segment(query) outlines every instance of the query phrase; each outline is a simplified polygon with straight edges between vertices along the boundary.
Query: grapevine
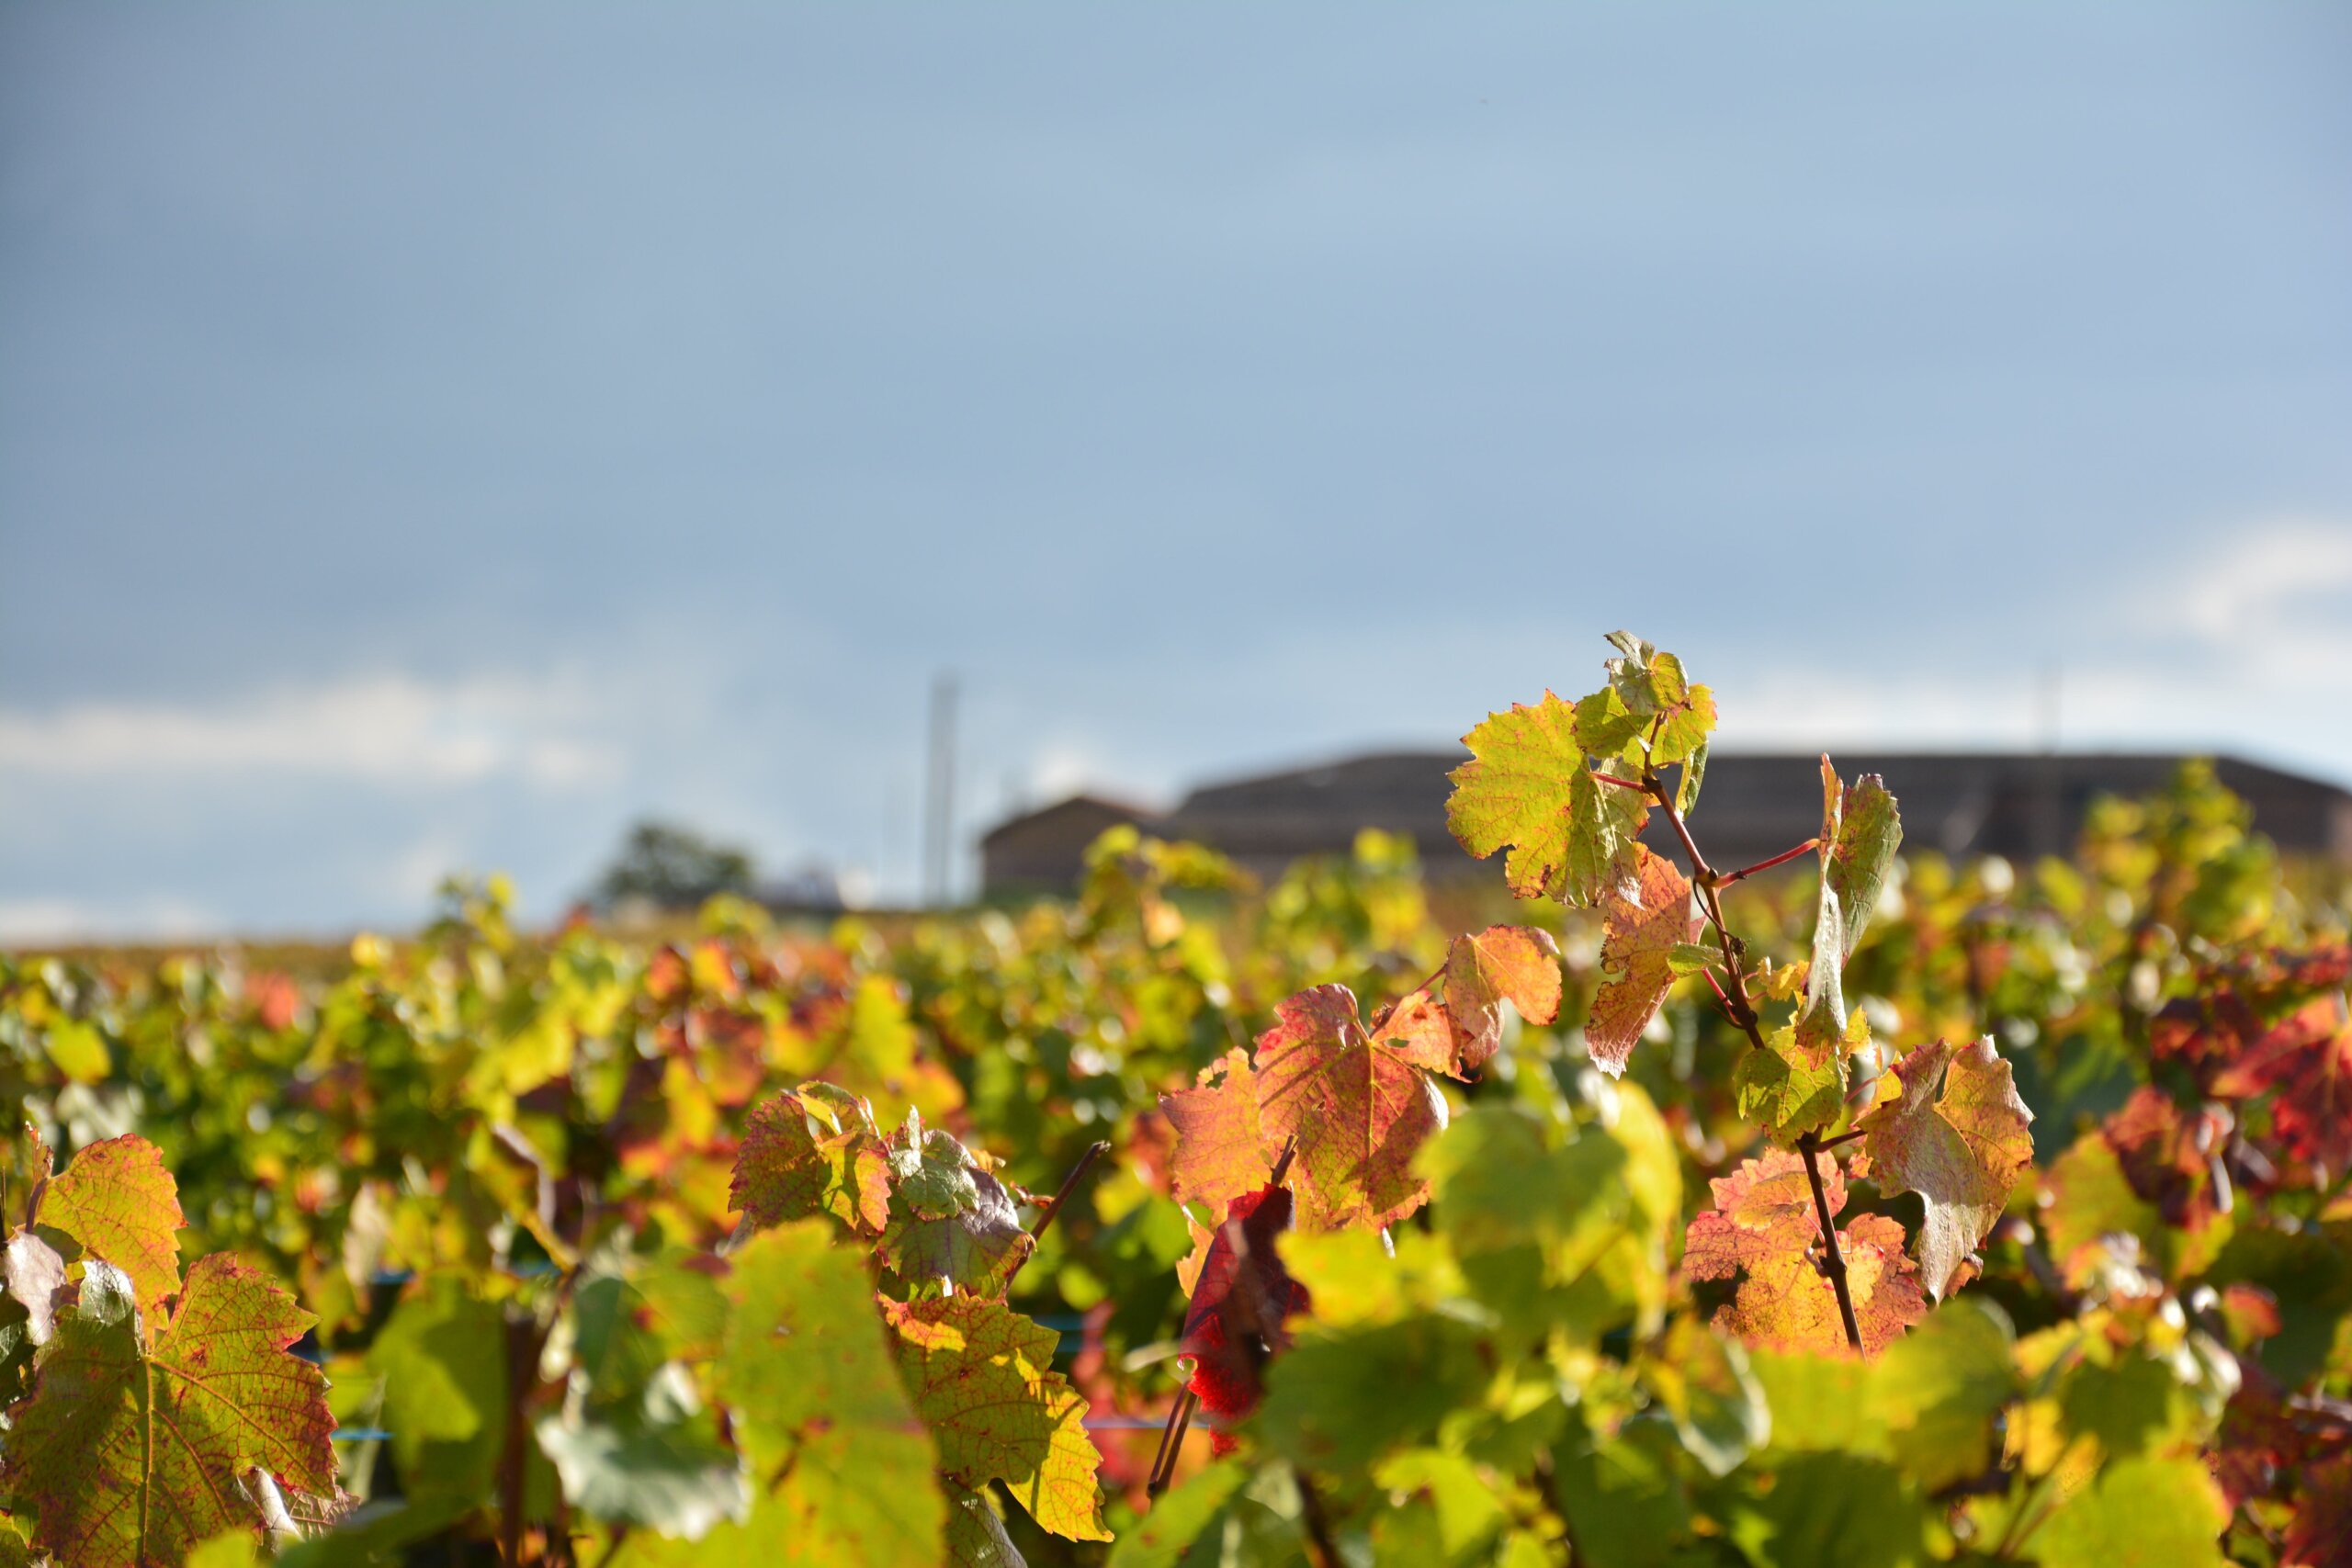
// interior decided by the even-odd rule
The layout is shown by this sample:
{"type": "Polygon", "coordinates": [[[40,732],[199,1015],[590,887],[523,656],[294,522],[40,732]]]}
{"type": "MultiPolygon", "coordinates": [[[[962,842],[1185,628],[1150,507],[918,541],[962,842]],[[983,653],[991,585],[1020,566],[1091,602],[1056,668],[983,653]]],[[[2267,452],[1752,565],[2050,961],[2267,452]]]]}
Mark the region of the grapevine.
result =
{"type": "Polygon", "coordinates": [[[426,931],[258,963],[238,954],[0,956],[0,1566],[499,1562],[616,1568],[674,1562],[1247,1563],[2345,1562],[2352,1554],[2352,961],[2340,874],[2283,864],[2204,771],[2148,800],[2099,804],[2074,853],[2021,868],[1905,850],[1894,795],[1825,761],[1819,831],[1750,867],[1712,863],[1704,774],[1717,698],[1670,654],[1618,633],[1596,691],[1505,707],[1469,730],[1448,807],[1453,832],[1500,872],[1492,898],[1424,886],[1410,846],[1376,836],[1261,887],[1212,852],[1116,829],[1096,845],[1078,896],[1013,910],[793,930],[726,898],[664,941],[515,929],[503,884],[455,885],[426,931]]]}

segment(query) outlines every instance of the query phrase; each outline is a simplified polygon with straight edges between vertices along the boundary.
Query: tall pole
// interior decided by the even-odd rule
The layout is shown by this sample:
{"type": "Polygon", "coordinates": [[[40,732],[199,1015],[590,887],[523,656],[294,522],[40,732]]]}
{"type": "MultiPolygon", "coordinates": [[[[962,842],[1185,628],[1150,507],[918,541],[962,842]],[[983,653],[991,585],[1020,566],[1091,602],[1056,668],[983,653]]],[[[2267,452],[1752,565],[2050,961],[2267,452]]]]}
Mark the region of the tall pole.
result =
{"type": "Polygon", "coordinates": [[[955,712],[957,692],[954,675],[944,671],[934,678],[931,694],[925,826],[924,895],[927,906],[943,908],[950,901],[954,829],[955,712]]]}

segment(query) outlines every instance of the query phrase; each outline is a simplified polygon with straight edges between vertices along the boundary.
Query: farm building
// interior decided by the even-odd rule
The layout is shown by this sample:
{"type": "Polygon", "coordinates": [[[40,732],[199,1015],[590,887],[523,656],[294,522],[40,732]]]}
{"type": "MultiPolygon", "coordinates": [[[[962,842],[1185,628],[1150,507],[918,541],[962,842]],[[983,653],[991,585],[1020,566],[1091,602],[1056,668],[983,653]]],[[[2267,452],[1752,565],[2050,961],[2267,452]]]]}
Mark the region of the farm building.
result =
{"type": "MultiPolygon", "coordinates": [[[[1360,829],[1374,828],[1412,838],[1432,880],[1494,874],[1458,849],[1445,825],[1448,774],[1468,754],[1453,750],[1375,753],[1199,787],[1164,814],[1081,795],[1002,822],[982,840],[983,887],[989,896],[1069,890],[1079,880],[1084,850],[1103,829],[1129,821],[1159,836],[1208,843],[1261,876],[1274,875],[1303,856],[1347,852],[1360,829]]],[[[1907,845],[1958,855],[1995,853],[2018,859],[2062,851],[2075,840],[2089,804],[2099,795],[2141,795],[2161,788],[2187,758],[2177,753],[1865,752],[1835,757],[1843,776],[1880,773],[1901,802],[1907,845]]],[[[1817,754],[1722,754],[1710,760],[1696,822],[1711,860],[1726,866],[1753,863],[1791,847],[1818,831],[1819,795],[1817,754]]],[[[2289,852],[2352,859],[2352,793],[2331,784],[2235,758],[2221,757],[2213,764],[2221,781],[2250,804],[2256,827],[2289,852]]],[[[1652,820],[1663,852],[1665,827],[1652,820]]]]}

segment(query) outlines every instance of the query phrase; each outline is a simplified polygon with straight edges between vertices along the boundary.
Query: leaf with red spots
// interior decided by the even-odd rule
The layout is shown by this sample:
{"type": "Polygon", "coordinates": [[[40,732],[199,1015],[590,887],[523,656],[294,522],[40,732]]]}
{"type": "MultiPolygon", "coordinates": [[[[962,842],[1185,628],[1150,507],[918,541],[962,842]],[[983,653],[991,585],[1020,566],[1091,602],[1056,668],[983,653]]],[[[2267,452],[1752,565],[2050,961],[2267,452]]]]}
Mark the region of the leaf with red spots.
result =
{"type": "MultiPolygon", "coordinates": [[[[1278,1254],[1275,1238],[1291,1226],[1292,1195],[1283,1187],[1269,1186],[1235,1199],[1209,1239],[1199,1265],[1181,1339],[1181,1352],[1194,1363],[1187,1386],[1210,1412],[1229,1424],[1254,1412],[1262,1396],[1264,1362],[1289,1346],[1286,1319],[1308,1307],[1307,1291],[1290,1277],[1278,1254]]],[[[1231,1440],[1220,1430],[1216,1441],[1219,1453],[1228,1450],[1231,1440]]]]}
{"type": "Polygon", "coordinates": [[[262,1536],[266,1494],[255,1472],[279,1490],[325,1503],[337,1498],[336,1463],[329,1439],[336,1423],[325,1401],[326,1380],[317,1368],[287,1350],[314,1319],[256,1269],[228,1255],[216,1253],[191,1268],[175,1314],[147,1308],[124,1269],[102,1261],[86,1264],[77,1306],[59,1316],[57,1336],[37,1361],[32,1395],[16,1410],[8,1451],[16,1509],[32,1517],[31,1544],[53,1555],[61,1568],[115,1568],[180,1562],[199,1542],[234,1529],[262,1536]]]}
{"type": "MultiPolygon", "coordinates": [[[[1736,1296],[1714,1314],[1713,1324],[1754,1346],[1828,1355],[1849,1354],[1832,1286],[1817,1260],[1820,1228],[1801,1155],[1775,1149],[1711,1183],[1715,1207],[1693,1219],[1687,1229],[1683,1270],[1693,1280],[1739,1280],[1736,1296]]],[[[1883,1216],[1863,1213],[1838,1232],[1864,1351],[1875,1351],[1924,1316],[1927,1306],[1917,1269],[1904,1253],[1901,1225],[1883,1216]]],[[[1829,1210],[1834,1219],[1847,1201],[1844,1177],[1834,1156],[1819,1156],[1829,1210]]]]}
{"type": "Polygon", "coordinates": [[[1259,1087],[1247,1053],[1238,1046],[1200,1073],[1196,1087],[1163,1095],[1159,1103],[1177,1137],[1170,1175],[1173,1196],[1181,1202],[1222,1203],[1265,1182],[1270,1172],[1260,1116],[1259,1087]]]}
{"type": "Polygon", "coordinates": [[[141,1314],[152,1337],[160,1325],[164,1300],[181,1287],[175,1234],[185,1224],[175,1181],[155,1145],[135,1135],[125,1135],[83,1147],[64,1172],[51,1180],[38,1217],[41,1226],[65,1232],[82,1247],[85,1257],[103,1259],[125,1272],[136,1289],[141,1314]]]}
{"type": "Polygon", "coordinates": [[[1342,986],[1325,985],[1296,994],[1279,1005],[1277,1024],[1258,1040],[1256,1055],[1262,1135],[1275,1148],[1295,1136],[1297,1155],[1291,1174],[1301,1225],[1318,1232],[1356,1224],[1382,1226],[1406,1216],[1428,1200],[1429,1185],[1412,1171],[1412,1158],[1428,1137],[1445,1124],[1445,1101],[1403,1051],[1373,1039],[1359,1021],[1354,995],[1342,986]]]}
{"type": "Polygon", "coordinates": [[[1603,902],[1604,935],[1600,964],[1602,976],[1586,1026],[1587,1047],[1595,1064],[1612,1077],[1622,1075],[1633,1049],[1676,979],[1671,959],[1676,947],[1690,942],[1697,927],[1690,906],[1690,886],[1670,861],[1636,845],[1636,875],[1628,885],[1611,891],[1603,902]]]}
{"type": "Polygon", "coordinates": [[[912,1303],[883,1302],[903,1381],[938,1447],[940,1471],[958,1485],[978,1490],[990,1481],[1001,1481],[1043,1529],[1070,1540],[1106,1540],[1098,1476],[1101,1456],[1083,1428],[1086,1403],[1050,1365],[1059,1336],[995,1301],[959,1296],[912,1303]]]}
{"type": "Polygon", "coordinates": [[[797,1092],[786,1091],[757,1106],[747,1118],[731,1188],[733,1205],[761,1229],[822,1213],[861,1234],[878,1235],[888,1221],[889,1167],[865,1102],[827,1085],[813,1084],[797,1092]]]}
{"type": "Polygon", "coordinates": [[[2016,1090],[2011,1068],[1986,1037],[1958,1048],[1939,1041],[1914,1051],[1880,1077],[1874,1106],[1858,1124],[1867,1131],[1866,1150],[1871,1170],[1880,1179],[1919,1193],[1926,1204],[1917,1253],[1925,1285],[1938,1300],[1953,1288],[1964,1262],[1996,1224],[2020,1174],[2031,1162],[2030,1111],[2016,1090]]]}
{"type": "Polygon", "coordinates": [[[2352,1021],[2338,998],[2324,997],[2303,1006],[2254,1043],[2241,1058],[2213,1077],[2212,1092],[2222,1099],[2251,1099],[2269,1093],[2272,1127],[2280,1145],[2294,1157],[2340,1171],[2352,1162],[2352,1021]]]}

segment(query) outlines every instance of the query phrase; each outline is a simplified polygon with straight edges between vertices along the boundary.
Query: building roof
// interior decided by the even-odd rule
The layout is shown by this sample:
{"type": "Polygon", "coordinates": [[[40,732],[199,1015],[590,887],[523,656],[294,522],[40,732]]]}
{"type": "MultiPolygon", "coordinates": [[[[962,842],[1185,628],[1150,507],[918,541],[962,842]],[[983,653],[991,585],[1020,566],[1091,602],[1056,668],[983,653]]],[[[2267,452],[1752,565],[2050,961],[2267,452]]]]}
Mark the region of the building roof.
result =
{"type": "MultiPolygon", "coordinates": [[[[1303,855],[1346,852],[1359,829],[1370,827],[1412,838],[1432,877],[1472,875],[1477,866],[1454,844],[1444,818],[1452,772],[1469,753],[1455,748],[1420,751],[1381,751],[1202,785],[1165,815],[1082,795],[999,825],[982,842],[991,888],[1021,861],[1022,881],[1034,884],[1047,863],[1074,863],[1084,843],[1063,846],[1056,863],[1036,859],[1046,841],[1091,835],[1111,820],[1134,821],[1156,833],[1208,843],[1260,874],[1274,874],[1303,855]]],[[[2190,753],[1853,750],[1834,755],[1842,776],[1880,773],[1901,802],[1908,846],[1955,854],[1996,853],[2019,858],[2063,851],[2072,842],[2092,800],[2105,795],[2139,795],[2162,788],[2190,753]]],[[[1738,752],[1711,757],[1694,823],[1712,861],[1730,866],[1762,860],[1818,830],[1818,752],[1738,752]]],[[[2256,827],[2289,852],[2352,859],[2352,794],[2333,784],[2234,757],[2214,759],[2218,778],[2250,805],[2256,827]]]]}

